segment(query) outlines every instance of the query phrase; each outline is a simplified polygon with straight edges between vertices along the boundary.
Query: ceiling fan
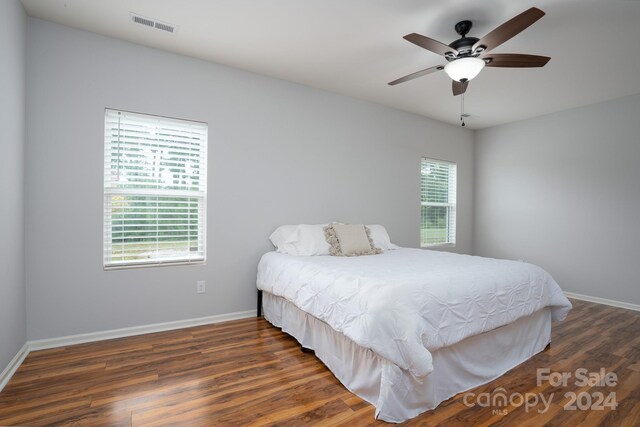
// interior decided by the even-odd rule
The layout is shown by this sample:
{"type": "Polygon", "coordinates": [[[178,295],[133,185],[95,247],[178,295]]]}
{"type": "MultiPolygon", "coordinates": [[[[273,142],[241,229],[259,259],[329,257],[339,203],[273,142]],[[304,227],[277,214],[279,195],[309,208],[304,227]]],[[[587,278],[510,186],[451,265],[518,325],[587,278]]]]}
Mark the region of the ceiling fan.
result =
{"type": "Polygon", "coordinates": [[[506,67],[511,68],[542,67],[549,61],[551,57],[523,54],[501,53],[488,53],[492,50],[521,32],[545,15],[542,10],[533,7],[499,26],[482,38],[466,37],[472,26],[472,22],[468,20],[460,21],[454,26],[455,30],[461,37],[448,45],[416,33],[405,35],[404,39],[423,48],[443,56],[449,62],[445,65],[438,65],[421,70],[388,83],[391,86],[411,80],[443,69],[453,79],[452,88],[454,96],[462,94],[466,91],[470,80],[477,76],[484,67],[506,67]]]}

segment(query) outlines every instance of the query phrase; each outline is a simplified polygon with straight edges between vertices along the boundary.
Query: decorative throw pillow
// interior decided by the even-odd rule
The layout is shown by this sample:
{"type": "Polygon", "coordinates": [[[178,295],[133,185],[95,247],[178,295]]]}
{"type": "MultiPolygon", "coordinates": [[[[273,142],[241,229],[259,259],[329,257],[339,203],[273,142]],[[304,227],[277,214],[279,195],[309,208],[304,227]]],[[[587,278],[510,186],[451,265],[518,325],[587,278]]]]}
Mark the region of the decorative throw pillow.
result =
{"type": "Polygon", "coordinates": [[[326,239],[330,246],[330,254],[334,256],[350,256],[373,255],[383,252],[374,246],[373,242],[370,236],[370,232],[368,228],[361,224],[330,224],[324,228],[326,239]]]}

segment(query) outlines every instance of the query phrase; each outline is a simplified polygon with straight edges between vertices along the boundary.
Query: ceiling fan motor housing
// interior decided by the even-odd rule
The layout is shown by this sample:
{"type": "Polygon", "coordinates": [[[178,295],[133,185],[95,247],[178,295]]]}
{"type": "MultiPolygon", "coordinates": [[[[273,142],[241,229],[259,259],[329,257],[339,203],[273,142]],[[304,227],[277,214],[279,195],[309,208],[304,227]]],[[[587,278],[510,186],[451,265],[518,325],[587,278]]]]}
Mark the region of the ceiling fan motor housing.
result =
{"type": "Polygon", "coordinates": [[[474,44],[480,40],[474,37],[466,37],[466,36],[472,27],[472,21],[464,20],[457,23],[454,27],[455,31],[462,37],[448,45],[457,51],[458,55],[453,54],[444,56],[450,61],[461,57],[470,56],[474,53],[473,48],[474,44]]]}
{"type": "Polygon", "coordinates": [[[449,44],[449,46],[458,51],[460,53],[456,56],[459,57],[470,56],[473,52],[473,45],[480,39],[473,37],[463,37],[449,44]]]}

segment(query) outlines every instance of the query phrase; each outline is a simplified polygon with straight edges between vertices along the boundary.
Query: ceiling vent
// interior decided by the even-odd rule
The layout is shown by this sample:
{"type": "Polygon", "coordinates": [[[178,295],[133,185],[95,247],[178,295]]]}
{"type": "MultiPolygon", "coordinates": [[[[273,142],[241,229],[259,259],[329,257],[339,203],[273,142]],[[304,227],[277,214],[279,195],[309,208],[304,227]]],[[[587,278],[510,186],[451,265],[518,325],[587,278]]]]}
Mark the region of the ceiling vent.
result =
{"type": "Polygon", "coordinates": [[[166,31],[172,33],[174,32],[175,28],[174,26],[156,21],[155,24],[155,28],[161,30],[166,31]]]}
{"type": "Polygon", "coordinates": [[[152,28],[170,33],[176,33],[177,27],[171,24],[146,17],[134,13],[130,13],[132,22],[152,28]]]}

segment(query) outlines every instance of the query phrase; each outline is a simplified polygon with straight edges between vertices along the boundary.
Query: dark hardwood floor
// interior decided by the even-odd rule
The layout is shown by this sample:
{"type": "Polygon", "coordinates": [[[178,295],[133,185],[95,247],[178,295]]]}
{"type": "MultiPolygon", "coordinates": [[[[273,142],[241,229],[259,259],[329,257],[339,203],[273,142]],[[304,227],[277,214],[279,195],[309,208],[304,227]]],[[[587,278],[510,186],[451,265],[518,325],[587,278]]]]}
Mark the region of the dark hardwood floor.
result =
{"type": "MultiPolygon", "coordinates": [[[[357,426],[385,424],[374,420],[374,408],[346,390],[313,354],[303,353],[296,341],[261,319],[248,319],[219,324],[33,352],[29,356],[0,395],[0,425],[220,425],[224,426],[261,425],[342,425],[357,426]]],[[[409,421],[405,425],[508,425],[529,426],[552,425],[564,426],[587,425],[640,426],[640,312],[573,300],[574,308],[565,322],[554,325],[552,346],[493,382],[471,391],[477,395],[499,392],[500,386],[510,395],[517,393],[526,394],[528,403],[540,393],[551,402],[546,412],[541,404],[529,409],[518,398],[505,407],[490,407],[466,406],[463,393],[445,402],[436,409],[409,421]],[[548,381],[536,385],[536,368],[548,368],[553,372],[573,372],[580,367],[596,373],[602,368],[617,375],[617,385],[612,387],[582,386],[571,377],[566,386],[553,387],[548,381]],[[615,392],[617,404],[616,410],[564,410],[570,399],[565,393],[583,394],[581,404],[596,403],[598,392],[615,392]]]]}

